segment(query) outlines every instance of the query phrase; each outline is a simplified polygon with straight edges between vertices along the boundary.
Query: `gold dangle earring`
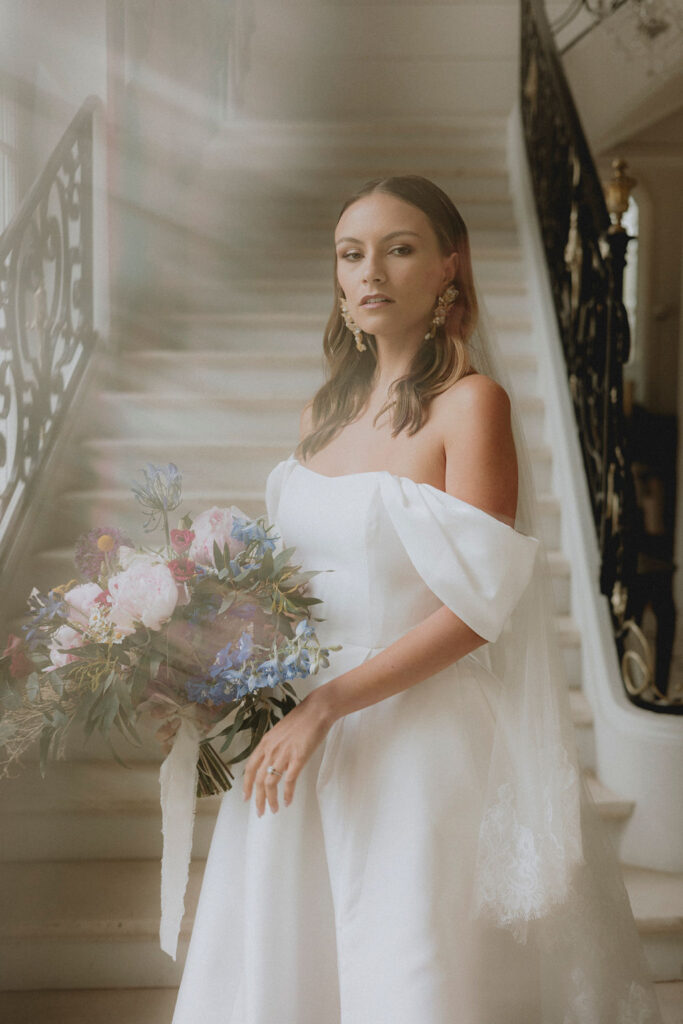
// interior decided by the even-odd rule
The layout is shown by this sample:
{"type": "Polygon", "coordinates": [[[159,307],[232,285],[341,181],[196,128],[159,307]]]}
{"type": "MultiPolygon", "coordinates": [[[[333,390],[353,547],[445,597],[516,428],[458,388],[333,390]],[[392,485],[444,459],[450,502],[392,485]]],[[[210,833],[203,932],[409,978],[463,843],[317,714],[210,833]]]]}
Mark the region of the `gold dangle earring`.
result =
{"type": "Polygon", "coordinates": [[[340,296],[339,300],[341,313],[347,327],[353,334],[355,338],[356,346],[359,352],[364,352],[367,348],[362,339],[362,330],[355,322],[352,318],[346,304],[346,300],[340,296]]]}
{"type": "Polygon", "coordinates": [[[459,294],[458,290],[452,283],[438,299],[435,307],[433,316],[429,331],[426,334],[424,340],[427,341],[435,337],[438,327],[444,324],[447,317],[459,294]]]}

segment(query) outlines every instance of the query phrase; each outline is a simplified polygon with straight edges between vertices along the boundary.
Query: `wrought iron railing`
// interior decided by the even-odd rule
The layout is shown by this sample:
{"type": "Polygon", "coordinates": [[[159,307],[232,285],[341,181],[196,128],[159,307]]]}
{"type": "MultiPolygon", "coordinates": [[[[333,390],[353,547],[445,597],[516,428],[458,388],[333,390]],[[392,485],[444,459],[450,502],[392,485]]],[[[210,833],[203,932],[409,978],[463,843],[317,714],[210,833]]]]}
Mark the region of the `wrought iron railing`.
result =
{"type": "Polygon", "coordinates": [[[12,536],[29,503],[36,483],[57,436],[98,336],[93,325],[93,150],[95,113],[102,101],[90,96],[79,109],[0,239],[0,565],[4,567],[12,536]]]}
{"type": "Polygon", "coordinates": [[[526,148],[541,233],[591,500],[601,557],[600,589],[608,597],[626,692],[634,703],[658,711],[683,712],[683,706],[655,688],[649,670],[651,660],[643,633],[629,614],[629,595],[637,569],[637,509],[623,401],[623,363],[628,359],[630,342],[628,319],[621,295],[628,234],[611,222],[600,180],[556,48],[542,0],[521,0],[521,109],[526,148]],[[645,644],[644,654],[634,656],[633,643],[645,644]],[[639,665],[638,678],[632,668],[639,665]]]}

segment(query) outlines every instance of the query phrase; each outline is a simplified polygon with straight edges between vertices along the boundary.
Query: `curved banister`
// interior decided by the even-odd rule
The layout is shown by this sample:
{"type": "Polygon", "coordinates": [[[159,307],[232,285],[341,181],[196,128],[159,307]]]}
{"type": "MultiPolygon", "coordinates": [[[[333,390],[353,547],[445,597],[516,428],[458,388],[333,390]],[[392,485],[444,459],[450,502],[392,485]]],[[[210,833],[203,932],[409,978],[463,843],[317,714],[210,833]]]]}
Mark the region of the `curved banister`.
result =
{"type": "Polygon", "coordinates": [[[98,96],[89,96],[78,110],[0,238],[0,564],[5,568],[12,539],[30,501],[32,492],[54,444],[98,337],[94,327],[93,165],[94,117],[103,106],[98,96]]]}
{"type": "Polygon", "coordinates": [[[628,319],[622,298],[623,271],[629,235],[617,225],[612,225],[598,173],[552,35],[543,0],[521,0],[520,104],[525,146],[547,267],[591,501],[600,554],[600,591],[608,597],[625,690],[633,702],[650,710],[683,713],[683,706],[655,687],[653,679],[634,679],[633,666],[650,666],[649,650],[633,654],[633,644],[643,646],[644,636],[629,613],[636,587],[638,544],[638,512],[629,449],[629,431],[623,407],[623,365],[629,356],[630,338],[628,319]]]}

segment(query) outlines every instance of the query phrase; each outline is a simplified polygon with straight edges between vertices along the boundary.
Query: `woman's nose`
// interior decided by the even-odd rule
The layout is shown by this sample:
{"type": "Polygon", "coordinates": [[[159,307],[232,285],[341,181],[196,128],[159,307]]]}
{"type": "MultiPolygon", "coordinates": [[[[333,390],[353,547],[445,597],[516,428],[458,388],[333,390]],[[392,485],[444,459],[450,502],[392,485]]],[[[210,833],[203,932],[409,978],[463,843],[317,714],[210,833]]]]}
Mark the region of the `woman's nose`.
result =
{"type": "Polygon", "coordinates": [[[368,260],[365,269],[364,280],[370,282],[380,281],[383,280],[384,276],[383,268],[379,262],[375,260],[368,260]]]}

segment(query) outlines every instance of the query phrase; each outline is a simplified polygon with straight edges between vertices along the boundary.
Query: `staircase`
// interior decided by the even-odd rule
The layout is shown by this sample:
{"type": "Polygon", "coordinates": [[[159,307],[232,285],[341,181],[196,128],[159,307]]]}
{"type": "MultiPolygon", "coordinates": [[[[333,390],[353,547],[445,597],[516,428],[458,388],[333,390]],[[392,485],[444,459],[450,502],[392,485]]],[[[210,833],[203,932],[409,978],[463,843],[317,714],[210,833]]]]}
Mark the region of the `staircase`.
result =
{"type": "MultiPolygon", "coordinates": [[[[175,462],[184,474],[184,511],[195,513],[212,504],[236,504],[250,515],[263,512],[265,478],[274,464],[294,450],[301,407],[322,379],[321,336],[331,305],[332,232],[342,200],[359,184],[377,174],[414,170],[435,179],[453,197],[470,229],[475,275],[504,347],[533,459],[556,602],[557,630],[564,658],[581,761],[592,792],[615,843],[634,806],[596,779],[591,712],[581,688],[580,636],[571,615],[569,558],[561,549],[560,503],[552,490],[553,453],[544,440],[544,399],[537,386],[532,320],[509,193],[503,116],[482,116],[432,124],[344,124],[331,136],[329,124],[257,125],[227,130],[202,177],[204,208],[225,210],[225,222],[198,228],[202,246],[211,246],[211,260],[195,246],[181,280],[166,279],[193,299],[156,325],[157,345],[125,346],[85,409],[55,514],[40,517],[35,558],[26,573],[26,595],[33,584],[44,589],[73,577],[72,546],[79,532],[97,525],[118,525],[143,542],[142,518],[128,486],[146,462],[175,462]],[[217,253],[208,235],[229,239],[234,252],[217,253]]],[[[114,763],[104,744],[71,745],[67,761],[52,765],[44,782],[33,762],[19,779],[0,785],[1,847],[0,989],[0,1017],[8,1024],[40,1020],[44,1024],[163,1024],[170,1021],[217,804],[215,797],[199,803],[188,903],[177,964],[160,952],[158,942],[161,835],[158,784],[159,754],[150,735],[126,772],[114,763]]],[[[671,1022],[683,1020],[683,877],[623,866],[624,874],[646,953],[671,1022]]]]}

